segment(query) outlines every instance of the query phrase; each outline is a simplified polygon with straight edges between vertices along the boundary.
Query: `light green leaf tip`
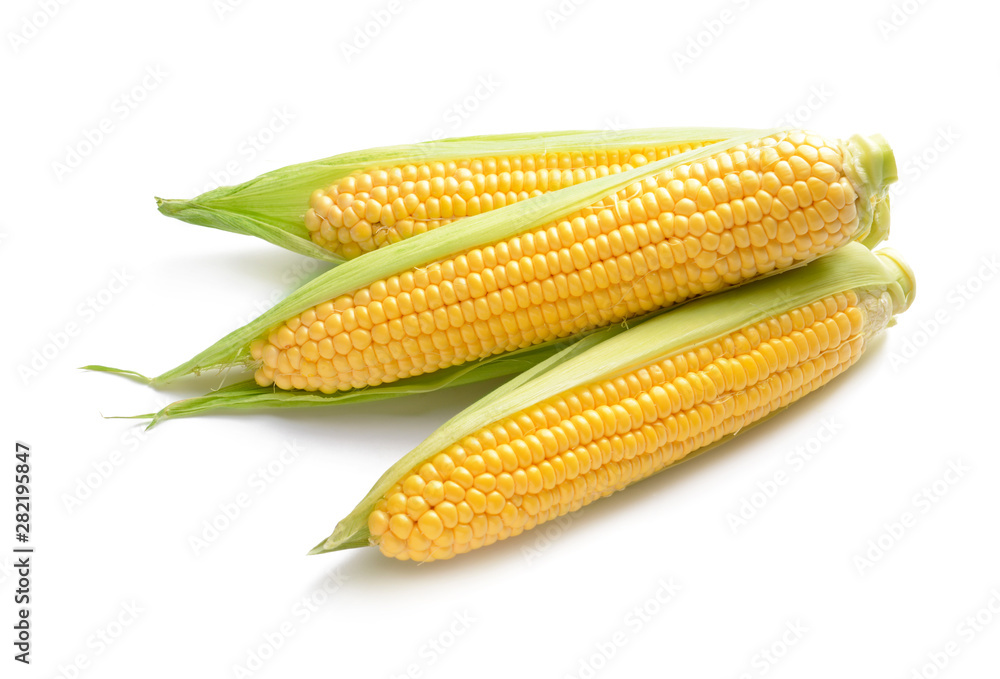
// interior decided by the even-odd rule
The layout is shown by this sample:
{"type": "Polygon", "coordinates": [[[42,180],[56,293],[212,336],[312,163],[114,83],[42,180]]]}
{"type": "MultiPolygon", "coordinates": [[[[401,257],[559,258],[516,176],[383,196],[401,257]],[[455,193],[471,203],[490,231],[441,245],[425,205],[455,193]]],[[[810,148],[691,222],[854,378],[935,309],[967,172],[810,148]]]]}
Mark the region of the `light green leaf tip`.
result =
{"type": "Polygon", "coordinates": [[[154,379],[145,376],[135,371],[128,370],[99,365],[87,365],[77,369],[95,372],[102,372],[119,375],[126,378],[148,385],[153,385],[154,379]]]}

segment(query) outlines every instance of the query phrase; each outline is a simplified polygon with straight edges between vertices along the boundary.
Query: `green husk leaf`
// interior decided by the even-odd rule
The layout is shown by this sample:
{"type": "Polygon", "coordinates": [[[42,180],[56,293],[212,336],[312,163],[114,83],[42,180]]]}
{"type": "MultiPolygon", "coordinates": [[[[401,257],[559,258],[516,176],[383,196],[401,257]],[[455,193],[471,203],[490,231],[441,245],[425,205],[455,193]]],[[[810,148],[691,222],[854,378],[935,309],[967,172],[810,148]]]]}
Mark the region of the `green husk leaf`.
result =
{"type": "Polygon", "coordinates": [[[859,242],[869,249],[873,249],[888,237],[890,230],[890,200],[888,195],[877,202],[874,207],[871,226],[867,234],[859,239],[859,242]]]}
{"type": "Polygon", "coordinates": [[[324,188],[356,171],[381,166],[467,157],[484,157],[648,145],[723,140],[748,132],[738,128],[653,128],[616,131],[605,130],[565,131],[465,137],[413,144],[367,149],[282,168],[262,175],[236,186],[219,187],[189,200],[157,199],[158,208],[162,214],[191,223],[260,238],[298,253],[331,262],[343,262],[343,258],[313,243],[303,220],[313,190],[324,188]]]}
{"type": "Polygon", "coordinates": [[[391,275],[430,263],[457,252],[462,252],[508,238],[591,204],[644,178],[676,166],[705,158],[739,144],[747,143],[776,130],[756,130],[732,137],[724,141],[658,161],[618,174],[596,179],[568,188],[538,196],[507,207],[460,220],[348,261],[311,280],[253,321],[229,334],[188,361],[150,380],[153,387],[183,376],[211,369],[251,363],[249,344],[280,322],[322,302],[350,292],[391,275]]]}
{"type": "Polygon", "coordinates": [[[163,214],[190,223],[244,235],[255,236],[296,253],[333,263],[341,263],[344,258],[316,244],[309,238],[308,231],[302,223],[301,234],[288,223],[280,222],[264,215],[255,214],[249,211],[236,212],[212,206],[212,202],[202,203],[200,197],[190,200],[177,200],[156,198],[158,210],[163,214]]]}
{"type": "Polygon", "coordinates": [[[92,364],[78,368],[81,370],[96,372],[104,372],[118,375],[145,384],[152,384],[152,379],[135,371],[120,369],[100,365],[92,364]]]}
{"type": "Polygon", "coordinates": [[[165,420],[199,415],[224,410],[344,405],[370,402],[427,393],[446,388],[464,385],[519,373],[519,377],[498,388],[494,393],[503,393],[504,389],[513,388],[523,376],[534,375],[552,365],[551,358],[556,355],[570,355],[622,330],[621,325],[591,331],[588,335],[552,341],[429,373],[386,384],[328,394],[317,392],[279,390],[273,387],[262,387],[250,379],[224,387],[203,396],[180,400],[166,406],[157,412],[124,417],[124,419],[150,419],[147,430],[165,420]]]}
{"type": "Polygon", "coordinates": [[[490,394],[455,416],[387,470],[353,511],[339,523],[331,535],[310,553],[318,553],[365,545],[368,537],[367,518],[380,498],[399,478],[455,441],[516,412],[574,387],[610,378],[721,337],[735,330],[833,294],[850,290],[873,289],[887,290],[893,301],[893,313],[900,313],[908,307],[913,297],[912,272],[894,252],[873,253],[859,243],[852,243],[805,266],[747,284],[728,292],[692,301],[678,307],[656,313],[646,321],[564,358],[556,354],[547,370],[523,377],[517,384],[499,394],[490,394]]]}

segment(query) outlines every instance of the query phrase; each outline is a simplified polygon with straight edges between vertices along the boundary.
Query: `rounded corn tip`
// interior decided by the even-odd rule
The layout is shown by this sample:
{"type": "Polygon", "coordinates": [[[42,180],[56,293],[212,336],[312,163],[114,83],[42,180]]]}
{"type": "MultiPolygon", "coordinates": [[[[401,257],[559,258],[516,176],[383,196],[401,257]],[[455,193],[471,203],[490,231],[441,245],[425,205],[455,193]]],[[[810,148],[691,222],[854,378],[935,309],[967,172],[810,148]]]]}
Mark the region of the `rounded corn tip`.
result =
{"type": "Polygon", "coordinates": [[[887,238],[890,231],[890,200],[888,194],[875,204],[872,217],[872,222],[867,235],[861,238],[859,242],[863,245],[871,250],[887,238]]]}
{"type": "Polygon", "coordinates": [[[870,188],[872,195],[879,195],[898,179],[898,171],[893,151],[884,137],[880,133],[871,135],[854,135],[848,139],[848,143],[855,161],[855,168],[863,182],[870,188]]]}
{"type": "Polygon", "coordinates": [[[900,286],[902,293],[902,300],[894,300],[893,314],[898,314],[907,310],[914,300],[916,287],[914,271],[897,251],[891,248],[882,248],[874,253],[883,259],[883,263],[889,267],[895,273],[896,283],[900,286]]]}

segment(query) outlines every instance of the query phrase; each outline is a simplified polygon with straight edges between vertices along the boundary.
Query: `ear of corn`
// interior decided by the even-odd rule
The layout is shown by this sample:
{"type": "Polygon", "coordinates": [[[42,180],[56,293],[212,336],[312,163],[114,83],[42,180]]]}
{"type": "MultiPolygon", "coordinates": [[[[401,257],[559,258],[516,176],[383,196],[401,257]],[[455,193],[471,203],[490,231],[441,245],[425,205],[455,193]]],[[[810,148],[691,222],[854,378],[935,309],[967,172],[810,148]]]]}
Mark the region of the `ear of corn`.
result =
{"type": "Polygon", "coordinates": [[[746,132],[727,128],[661,128],[655,129],[612,131],[574,131],[470,137],[364,150],[282,168],[233,187],[220,187],[189,200],[157,200],[160,212],[188,222],[257,237],[299,253],[335,263],[450,222],[524,200],[531,197],[668,157],[746,132]]]}
{"type": "Polygon", "coordinates": [[[881,139],[872,144],[858,137],[840,144],[802,133],[759,139],[751,134],[548,194],[437,229],[340,266],[310,282],[268,312],[180,366],[151,381],[158,384],[192,372],[258,360],[258,384],[330,392],[380,384],[599,327],[810,260],[854,239],[872,239],[878,203],[895,172],[891,152],[881,139]]]}
{"type": "Polygon", "coordinates": [[[454,417],[388,470],[354,510],[312,554],[374,544],[387,556],[424,561],[447,558],[525,531],[687,459],[760,422],[839,374],[856,360],[870,339],[910,305],[915,290],[911,271],[891,250],[874,254],[859,244],[852,244],[809,265],[667,311],[625,331],[608,328],[544,362],[454,417]]]}

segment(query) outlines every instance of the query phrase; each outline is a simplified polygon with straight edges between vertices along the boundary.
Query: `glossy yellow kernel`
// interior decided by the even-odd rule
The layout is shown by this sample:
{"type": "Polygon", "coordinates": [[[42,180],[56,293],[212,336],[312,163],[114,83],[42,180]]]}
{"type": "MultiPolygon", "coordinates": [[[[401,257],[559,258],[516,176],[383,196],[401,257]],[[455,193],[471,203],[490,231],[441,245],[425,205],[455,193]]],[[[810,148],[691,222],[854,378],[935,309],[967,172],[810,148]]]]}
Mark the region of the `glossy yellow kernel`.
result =
{"type": "Polygon", "coordinates": [[[456,545],[467,545],[475,537],[471,525],[467,525],[463,523],[460,523],[453,529],[454,541],[456,545]]]}
{"type": "Polygon", "coordinates": [[[514,495],[516,488],[515,478],[509,473],[505,472],[496,477],[496,490],[505,498],[509,499],[514,495]]]}
{"type": "Polygon", "coordinates": [[[420,560],[417,554],[427,550],[431,547],[432,541],[419,530],[412,530],[406,541],[407,550],[410,552],[410,556],[416,560],[420,560]]]}
{"type": "Polygon", "coordinates": [[[413,528],[414,524],[413,520],[405,514],[393,514],[389,521],[389,528],[392,534],[401,540],[406,540],[413,528]]]}
{"type": "Polygon", "coordinates": [[[466,491],[465,500],[476,514],[481,514],[485,512],[486,508],[486,495],[477,489],[471,489],[466,491]]]}
{"type": "Polygon", "coordinates": [[[400,492],[392,493],[387,499],[386,504],[386,511],[390,514],[399,514],[405,512],[406,508],[406,495],[400,492]]]}
{"type": "Polygon", "coordinates": [[[421,496],[417,496],[413,497],[408,497],[406,505],[406,513],[411,519],[416,520],[424,513],[430,509],[429,503],[421,496]]]}
{"type": "Polygon", "coordinates": [[[468,472],[474,476],[482,475],[486,470],[486,466],[482,456],[480,455],[471,455],[464,461],[463,466],[468,472]]]}
{"type": "Polygon", "coordinates": [[[454,503],[460,501],[465,497],[466,489],[453,480],[450,480],[443,483],[444,499],[454,503]]]}
{"type": "Polygon", "coordinates": [[[430,540],[438,538],[444,530],[445,526],[437,512],[432,510],[423,514],[417,521],[417,525],[421,533],[430,540]]]}
{"type": "Polygon", "coordinates": [[[499,514],[506,503],[506,500],[502,494],[496,491],[494,491],[487,494],[485,498],[486,509],[486,513],[492,515],[499,514]]]}
{"type": "Polygon", "coordinates": [[[387,556],[392,557],[402,554],[406,549],[406,542],[396,537],[391,533],[386,533],[380,537],[379,542],[380,551],[387,556]]]}
{"type": "Polygon", "coordinates": [[[445,499],[446,493],[445,484],[438,480],[427,482],[422,491],[423,498],[432,506],[436,505],[445,499]]]}
{"type": "Polygon", "coordinates": [[[484,493],[488,493],[496,488],[496,479],[491,473],[484,473],[475,477],[474,482],[474,487],[484,493]]]}
{"type": "Polygon", "coordinates": [[[467,502],[463,501],[456,504],[458,520],[460,524],[468,524],[473,518],[475,514],[470,505],[467,502]]]}
{"type": "Polygon", "coordinates": [[[416,474],[412,474],[406,478],[402,487],[405,494],[409,496],[415,496],[421,494],[425,485],[423,478],[416,474]]]}
{"type": "Polygon", "coordinates": [[[458,514],[456,506],[452,503],[446,501],[437,505],[434,510],[441,519],[445,528],[453,528],[458,522],[458,514]]]}
{"type": "Polygon", "coordinates": [[[369,515],[368,524],[369,533],[373,536],[378,537],[384,534],[389,528],[389,515],[385,512],[381,510],[375,510],[369,515]]]}
{"type": "Polygon", "coordinates": [[[472,487],[474,480],[474,476],[467,467],[463,466],[462,467],[458,467],[450,474],[450,480],[467,490],[472,487]]]}

